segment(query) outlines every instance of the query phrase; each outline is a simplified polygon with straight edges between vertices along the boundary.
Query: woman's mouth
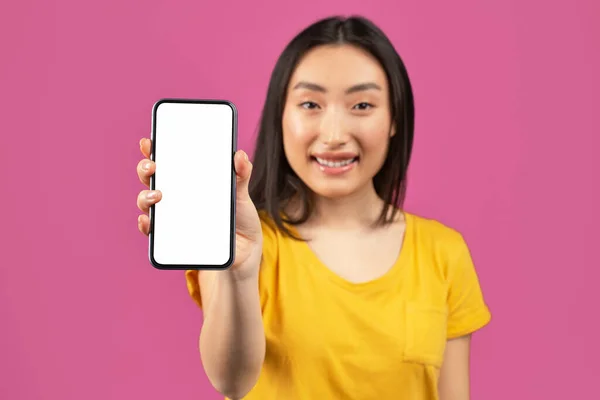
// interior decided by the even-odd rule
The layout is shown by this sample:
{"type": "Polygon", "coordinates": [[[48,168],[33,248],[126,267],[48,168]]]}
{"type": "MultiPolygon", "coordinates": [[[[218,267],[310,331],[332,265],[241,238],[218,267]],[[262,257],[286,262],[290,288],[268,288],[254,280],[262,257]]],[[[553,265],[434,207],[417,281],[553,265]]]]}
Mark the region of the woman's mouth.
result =
{"type": "Polygon", "coordinates": [[[350,159],[338,160],[330,160],[317,157],[313,158],[316,160],[319,165],[326,167],[337,168],[341,167],[346,166],[354,162],[358,159],[358,157],[348,158],[350,159]]]}
{"type": "Polygon", "coordinates": [[[345,155],[317,156],[315,155],[311,157],[312,161],[319,171],[327,175],[340,175],[346,173],[354,168],[360,158],[353,154],[347,154],[345,155]]]}

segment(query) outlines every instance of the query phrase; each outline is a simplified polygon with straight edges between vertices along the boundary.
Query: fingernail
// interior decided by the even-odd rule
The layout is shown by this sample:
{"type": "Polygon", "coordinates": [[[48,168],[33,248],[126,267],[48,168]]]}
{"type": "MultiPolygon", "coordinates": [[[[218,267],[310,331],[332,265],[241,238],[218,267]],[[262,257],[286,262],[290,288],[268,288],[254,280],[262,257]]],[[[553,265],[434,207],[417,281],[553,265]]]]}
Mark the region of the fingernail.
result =
{"type": "Polygon", "coordinates": [[[154,199],[158,196],[157,192],[153,191],[151,192],[150,192],[146,195],[147,199],[151,199],[150,200],[154,199]]]}
{"type": "Polygon", "coordinates": [[[148,171],[150,168],[151,163],[147,161],[142,164],[142,169],[146,171],[148,171]]]}
{"type": "Polygon", "coordinates": [[[243,153],[245,161],[249,161],[248,155],[244,152],[243,153]]]}

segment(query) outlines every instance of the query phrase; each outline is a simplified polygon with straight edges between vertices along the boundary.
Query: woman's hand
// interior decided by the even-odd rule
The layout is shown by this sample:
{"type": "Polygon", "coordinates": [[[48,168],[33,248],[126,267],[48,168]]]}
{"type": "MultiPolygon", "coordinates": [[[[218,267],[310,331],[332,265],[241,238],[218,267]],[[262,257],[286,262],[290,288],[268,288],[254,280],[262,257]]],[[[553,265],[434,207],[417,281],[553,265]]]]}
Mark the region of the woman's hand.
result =
{"type": "MultiPolygon", "coordinates": [[[[248,193],[248,184],[251,174],[252,166],[245,152],[239,151],[235,154],[234,163],[237,177],[236,190],[236,250],[234,263],[230,269],[238,277],[243,277],[255,275],[262,253],[262,231],[259,217],[256,209],[248,193]]],[[[144,158],[138,163],[137,172],[139,179],[147,188],[139,192],[137,199],[137,205],[142,213],[138,218],[138,229],[145,235],[149,234],[150,221],[148,214],[150,206],[161,201],[162,192],[149,190],[150,178],[156,170],[156,164],[149,159],[151,150],[151,139],[143,138],[140,142],[140,149],[144,158]]]]}

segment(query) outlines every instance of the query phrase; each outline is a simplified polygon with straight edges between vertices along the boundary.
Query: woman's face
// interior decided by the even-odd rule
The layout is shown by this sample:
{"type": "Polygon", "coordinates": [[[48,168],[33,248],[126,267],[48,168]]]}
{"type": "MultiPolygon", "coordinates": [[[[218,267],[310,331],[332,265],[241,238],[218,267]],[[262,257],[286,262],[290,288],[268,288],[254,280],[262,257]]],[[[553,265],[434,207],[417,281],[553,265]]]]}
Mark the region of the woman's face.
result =
{"type": "Polygon", "coordinates": [[[330,198],[344,197],[372,186],[372,179],[382,166],[386,157],[389,139],[392,134],[387,76],[379,63],[369,54],[352,45],[316,47],[301,60],[291,78],[283,115],[283,141],[285,154],[291,167],[307,186],[318,195],[330,198]]]}

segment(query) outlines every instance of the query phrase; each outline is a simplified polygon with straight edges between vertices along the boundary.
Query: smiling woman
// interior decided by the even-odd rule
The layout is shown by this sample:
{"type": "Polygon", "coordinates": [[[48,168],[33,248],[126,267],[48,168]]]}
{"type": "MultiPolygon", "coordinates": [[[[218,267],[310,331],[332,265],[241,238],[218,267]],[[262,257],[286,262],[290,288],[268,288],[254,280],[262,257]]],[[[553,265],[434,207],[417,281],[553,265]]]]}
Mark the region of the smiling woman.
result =
{"type": "MultiPolygon", "coordinates": [[[[468,400],[470,335],[488,323],[491,315],[484,301],[468,247],[460,233],[436,221],[414,215],[402,209],[414,131],[414,111],[412,89],[403,63],[386,36],[369,20],[358,18],[329,18],[313,24],[292,40],[278,60],[271,78],[252,165],[242,152],[234,158],[237,175],[236,259],[229,271],[185,271],[189,293],[205,313],[200,339],[200,350],[205,371],[216,389],[229,398],[262,399],[371,399],[468,400]]],[[[160,195],[150,199],[140,195],[139,206],[143,210],[160,200],[160,195]]],[[[143,183],[156,167],[150,164],[148,170],[137,170],[143,183]]],[[[147,219],[140,217],[140,230],[147,234],[147,219]]],[[[151,145],[145,140],[141,151],[147,156],[151,145]]]]}
{"type": "Polygon", "coordinates": [[[382,167],[388,151],[388,142],[393,133],[388,84],[385,72],[375,58],[368,52],[348,44],[322,45],[310,51],[300,62],[291,78],[283,115],[283,145],[287,161],[294,172],[311,191],[328,198],[346,196],[352,193],[359,195],[369,192],[375,195],[372,179],[382,167]],[[350,64],[356,68],[347,68],[350,64]]]}

